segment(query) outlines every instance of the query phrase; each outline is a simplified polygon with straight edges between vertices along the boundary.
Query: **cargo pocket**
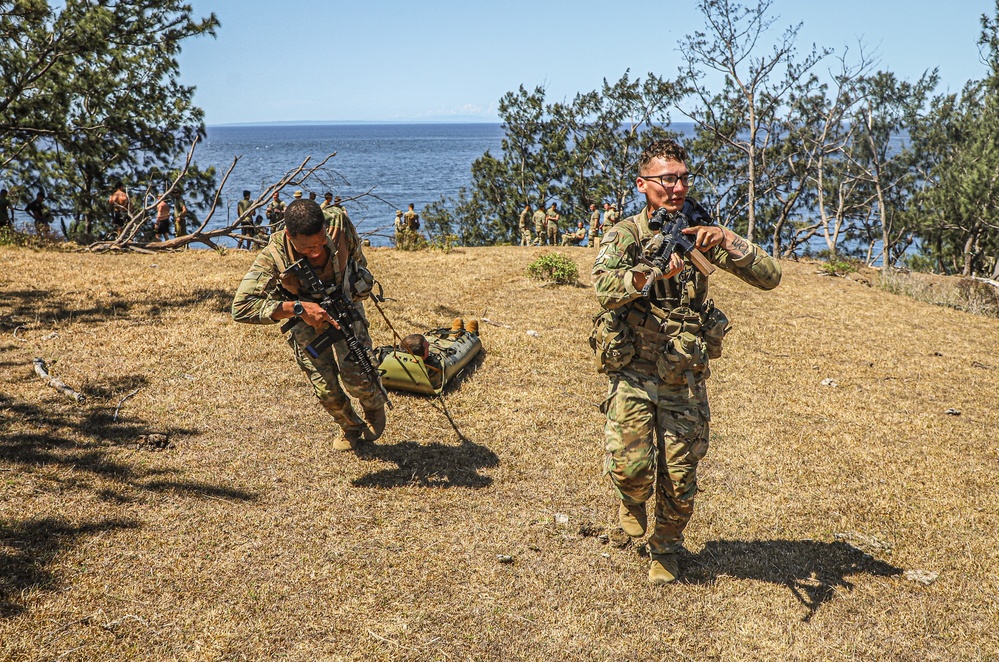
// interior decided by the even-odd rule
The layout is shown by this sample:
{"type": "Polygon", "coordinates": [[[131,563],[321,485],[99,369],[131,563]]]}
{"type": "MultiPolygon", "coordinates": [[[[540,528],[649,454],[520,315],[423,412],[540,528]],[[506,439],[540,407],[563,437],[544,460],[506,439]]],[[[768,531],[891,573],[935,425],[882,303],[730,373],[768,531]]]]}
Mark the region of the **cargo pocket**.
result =
{"type": "Polygon", "coordinates": [[[612,311],[605,311],[595,318],[594,326],[589,339],[590,345],[596,356],[598,372],[604,373],[618,370],[629,364],[635,355],[634,332],[619,316],[612,311]]]}

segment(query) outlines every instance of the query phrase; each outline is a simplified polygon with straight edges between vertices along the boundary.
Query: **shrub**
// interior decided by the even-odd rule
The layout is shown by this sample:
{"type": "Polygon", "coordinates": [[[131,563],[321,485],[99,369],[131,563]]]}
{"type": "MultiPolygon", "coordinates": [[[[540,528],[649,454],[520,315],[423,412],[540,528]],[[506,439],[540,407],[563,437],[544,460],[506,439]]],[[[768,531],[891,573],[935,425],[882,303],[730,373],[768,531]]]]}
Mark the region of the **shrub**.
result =
{"type": "Polygon", "coordinates": [[[527,268],[527,275],[532,278],[558,284],[575,284],[578,278],[578,268],[574,260],[557,253],[547,253],[534,260],[527,268]]]}

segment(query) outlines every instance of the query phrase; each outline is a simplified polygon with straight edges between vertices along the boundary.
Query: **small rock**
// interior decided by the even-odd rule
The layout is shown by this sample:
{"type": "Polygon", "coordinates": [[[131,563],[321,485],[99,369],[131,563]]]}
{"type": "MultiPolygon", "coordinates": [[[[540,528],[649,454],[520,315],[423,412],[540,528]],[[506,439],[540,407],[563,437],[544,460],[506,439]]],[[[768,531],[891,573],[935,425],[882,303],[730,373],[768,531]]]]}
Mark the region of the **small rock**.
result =
{"type": "Polygon", "coordinates": [[[46,341],[54,339],[59,338],[59,334],[54,331],[41,338],[42,341],[46,341]]]}
{"type": "Polygon", "coordinates": [[[932,352],[932,356],[940,357],[944,356],[941,352],[937,351],[932,352]]]}
{"type": "Polygon", "coordinates": [[[601,556],[606,559],[608,559],[610,558],[610,554],[605,552],[606,553],[601,553],[601,556]]]}
{"type": "Polygon", "coordinates": [[[526,334],[531,337],[537,338],[541,337],[539,333],[533,330],[530,330],[526,331],[526,334]]]}
{"type": "Polygon", "coordinates": [[[504,564],[512,564],[514,561],[514,557],[507,555],[497,555],[497,562],[504,564]]]}
{"type": "Polygon", "coordinates": [[[961,411],[954,408],[949,408],[944,412],[946,415],[957,416],[961,415],[961,411]]]}
{"type": "Polygon", "coordinates": [[[159,433],[152,433],[145,435],[141,435],[138,440],[136,446],[138,448],[146,448],[150,450],[160,450],[173,447],[171,446],[168,435],[159,433]]]}
{"type": "Polygon", "coordinates": [[[830,378],[824,378],[820,383],[821,385],[826,386],[832,387],[834,388],[838,386],[837,382],[830,378]]]}
{"type": "Polygon", "coordinates": [[[559,513],[555,513],[554,520],[557,525],[563,526],[567,526],[569,523],[569,517],[565,514],[559,513]]]}
{"type": "Polygon", "coordinates": [[[154,264],[156,263],[150,265],[150,268],[158,268],[158,264],[154,264]]]}
{"type": "Polygon", "coordinates": [[[905,579],[926,585],[932,584],[938,577],[940,573],[921,570],[908,570],[904,572],[905,579]]]}

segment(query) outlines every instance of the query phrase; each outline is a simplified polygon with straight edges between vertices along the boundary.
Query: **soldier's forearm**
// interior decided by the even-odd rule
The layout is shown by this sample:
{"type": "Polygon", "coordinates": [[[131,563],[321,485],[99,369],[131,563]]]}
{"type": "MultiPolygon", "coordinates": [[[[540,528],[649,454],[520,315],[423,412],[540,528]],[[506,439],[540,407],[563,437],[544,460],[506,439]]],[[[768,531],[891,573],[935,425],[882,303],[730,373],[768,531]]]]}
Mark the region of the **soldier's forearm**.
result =
{"type": "Polygon", "coordinates": [[[723,236],[721,246],[735,261],[753,253],[753,248],[749,241],[736,234],[727,228],[722,228],[723,236]]]}

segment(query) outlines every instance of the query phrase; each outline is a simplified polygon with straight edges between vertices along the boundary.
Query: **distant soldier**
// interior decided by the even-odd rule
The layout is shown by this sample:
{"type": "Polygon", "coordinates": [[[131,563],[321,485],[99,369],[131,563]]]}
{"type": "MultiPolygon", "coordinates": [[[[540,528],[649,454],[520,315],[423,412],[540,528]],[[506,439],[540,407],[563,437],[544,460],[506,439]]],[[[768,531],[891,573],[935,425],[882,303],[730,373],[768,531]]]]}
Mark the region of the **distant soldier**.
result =
{"type": "Polygon", "coordinates": [[[559,224],[560,216],[557,211],[557,205],[553,202],[548,210],[546,217],[546,228],[548,245],[557,245],[559,230],[559,224]]]}
{"type": "Polygon", "coordinates": [[[535,229],[535,245],[544,245],[546,233],[546,215],[544,209],[543,202],[533,214],[532,217],[535,229]]]}
{"type": "Polygon", "coordinates": [[[415,234],[419,230],[420,226],[419,216],[414,210],[414,203],[409,203],[407,212],[403,216],[404,221],[407,231],[415,234]]]}
{"type": "Polygon", "coordinates": [[[600,213],[595,204],[591,203],[589,207],[590,211],[589,224],[589,246],[592,247],[598,245],[597,238],[600,232],[600,213]]]}
{"type": "Polygon", "coordinates": [[[293,199],[298,200],[298,199],[302,199],[303,193],[301,190],[296,190],[293,195],[293,199]]]}
{"type": "Polygon", "coordinates": [[[270,226],[270,230],[272,234],[283,229],[284,216],[286,207],[285,203],[281,201],[279,192],[273,192],[272,200],[268,205],[265,211],[265,216],[270,226]]]}
{"type": "Polygon", "coordinates": [[[615,206],[605,203],[604,208],[605,210],[604,215],[603,230],[605,234],[617,221],[620,216],[615,206]]]}
{"type": "Polygon", "coordinates": [[[115,189],[109,198],[108,202],[111,208],[111,221],[117,235],[124,227],[125,223],[132,211],[132,207],[130,199],[125,191],[123,182],[119,181],[115,183],[115,189]]]}
{"type": "Polygon", "coordinates": [[[174,191],[174,221],[175,237],[181,237],[187,235],[187,219],[188,211],[182,195],[179,191],[174,191]]]}
{"type": "Polygon", "coordinates": [[[337,195],[332,203],[322,212],[328,223],[328,233],[337,243],[346,249],[346,254],[357,262],[361,267],[366,267],[367,263],[362,251],[362,243],[354,225],[342,204],[342,199],[337,195]]]}
{"type": "Polygon", "coordinates": [[[521,246],[529,246],[532,242],[531,232],[529,226],[531,210],[530,204],[529,203],[525,205],[519,217],[519,228],[521,236],[521,246]]]}
{"type": "Polygon", "coordinates": [[[324,195],[324,201],[320,205],[320,209],[325,210],[329,206],[333,204],[333,194],[330,192],[326,192],[324,195]]]}
{"type": "Polygon", "coordinates": [[[25,206],[24,211],[30,215],[34,221],[35,228],[37,235],[45,235],[49,234],[52,221],[52,214],[50,209],[45,203],[45,195],[43,191],[39,189],[35,199],[30,202],[25,206]]]}
{"type": "MultiPolygon", "coordinates": [[[[251,191],[243,190],[243,198],[237,203],[237,217],[239,220],[241,234],[245,237],[252,237],[256,235],[256,230],[250,210],[252,206],[251,191]]],[[[253,244],[249,239],[239,239],[237,245],[238,248],[243,248],[244,241],[247,249],[251,248],[253,244]]]]}
{"type": "Polygon", "coordinates": [[[402,247],[406,244],[406,227],[403,218],[403,213],[401,210],[397,210],[395,214],[394,224],[395,232],[395,240],[397,248],[402,247]]]}
{"type": "Polygon", "coordinates": [[[9,198],[7,189],[2,189],[0,192],[0,228],[13,226],[13,211],[14,207],[9,198]]]}
{"type": "Polygon", "coordinates": [[[581,221],[577,223],[577,230],[574,232],[564,234],[561,241],[561,246],[578,246],[586,237],[586,231],[584,227],[584,223],[581,221]]]}
{"type": "Polygon", "coordinates": [[[165,196],[160,198],[156,205],[155,228],[155,233],[160,241],[167,241],[169,237],[170,225],[170,205],[165,196]]]}
{"type": "Polygon", "coordinates": [[[310,190],[309,194],[308,199],[312,201],[315,201],[317,197],[317,195],[315,192],[311,192],[310,190]]]}

